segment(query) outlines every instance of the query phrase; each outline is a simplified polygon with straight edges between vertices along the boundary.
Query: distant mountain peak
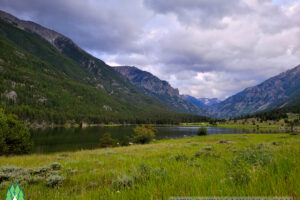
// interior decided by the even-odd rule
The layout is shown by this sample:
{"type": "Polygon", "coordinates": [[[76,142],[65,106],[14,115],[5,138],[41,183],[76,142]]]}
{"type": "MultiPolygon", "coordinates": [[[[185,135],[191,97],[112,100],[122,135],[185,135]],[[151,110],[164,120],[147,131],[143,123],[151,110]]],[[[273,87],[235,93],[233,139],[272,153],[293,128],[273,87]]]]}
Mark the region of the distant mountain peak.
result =
{"type": "Polygon", "coordinates": [[[208,106],[212,106],[213,105],[222,102],[217,98],[197,98],[206,105],[208,106]]]}
{"type": "Polygon", "coordinates": [[[208,108],[208,107],[216,104],[222,102],[217,98],[198,98],[188,95],[181,95],[182,98],[188,101],[201,108],[208,108]]]}

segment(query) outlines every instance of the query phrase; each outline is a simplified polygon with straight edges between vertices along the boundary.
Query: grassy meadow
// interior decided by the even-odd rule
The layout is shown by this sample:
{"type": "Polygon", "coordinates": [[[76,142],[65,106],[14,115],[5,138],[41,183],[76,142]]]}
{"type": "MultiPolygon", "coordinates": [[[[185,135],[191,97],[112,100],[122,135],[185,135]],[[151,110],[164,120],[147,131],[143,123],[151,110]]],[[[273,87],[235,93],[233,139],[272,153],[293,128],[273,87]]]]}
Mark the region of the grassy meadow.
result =
{"type": "MultiPolygon", "coordinates": [[[[62,165],[62,175],[65,179],[61,185],[50,187],[42,182],[20,184],[25,194],[25,198],[33,200],[78,199],[167,199],[171,196],[291,196],[300,194],[300,135],[278,134],[227,134],[223,135],[198,136],[179,139],[155,141],[147,145],[134,145],[127,147],[122,147],[59,153],[43,155],[37,154],[20,156],[0,157],[0,166],[15,166],[28,168],[46,166],[57,161],[62,165]]],[[[7,188],[3,183],[0,190],[0,199],[4,199],[7,188]]]]}

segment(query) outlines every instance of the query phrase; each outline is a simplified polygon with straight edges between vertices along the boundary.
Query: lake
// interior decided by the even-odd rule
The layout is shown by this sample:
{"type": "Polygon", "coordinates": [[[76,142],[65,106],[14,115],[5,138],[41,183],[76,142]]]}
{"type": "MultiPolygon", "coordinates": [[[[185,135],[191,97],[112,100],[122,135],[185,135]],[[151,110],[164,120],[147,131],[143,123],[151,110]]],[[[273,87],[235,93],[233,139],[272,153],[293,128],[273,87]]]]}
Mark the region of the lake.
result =
{"type": "MultiPolygon", "coordinates": [[[[99,140],[104,133],[110,133],[113,138],[119,140],[126,136],[132,137],[134,133],[132,129],[136,126],[117,126],[113,127],[98,127],[76,128],[66,128],[62,127],[56,128],[51,128],[31,130],[32,136],[34,142],[34,146],[33,153],[48,153],[68,151],[74,151],[84,149],[93,149],[98,148],[99,140]]],[[[199,126],[157,126],[156,129],[158,130],[156,134],[156,139],[177,138],[183,138],[181,137],[196,135],[199,126]]],[[[207,127],[208,134],[217,134],[240,133],[250,133],[250,130],[243,130],[226,128],[212,127],[207,127]]]]}

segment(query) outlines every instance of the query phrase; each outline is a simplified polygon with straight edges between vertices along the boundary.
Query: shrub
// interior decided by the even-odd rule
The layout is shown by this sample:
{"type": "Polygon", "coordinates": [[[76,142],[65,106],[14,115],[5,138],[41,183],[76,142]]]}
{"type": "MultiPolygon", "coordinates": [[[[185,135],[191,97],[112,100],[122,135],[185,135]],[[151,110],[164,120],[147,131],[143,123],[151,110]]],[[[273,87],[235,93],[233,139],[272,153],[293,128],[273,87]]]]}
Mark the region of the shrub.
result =
{"type": "Polygon", "coordinates": [[[46,180],[46,184],[48,187],[52,187],[59,186],[63,183],[64,179],[62,176],[56,175],[50,175],[46,180]]]}
{"type": "Polygon", "coordinates": [[[116,180],[113,181],[113,185],[118,189],[129,188],[133,185],[134,181],[134,178],[133,177],[126,174],[121,175],[123,176],[118,176],[116,180]]]}
{"type": "Polygon", "coordinates": [[[52,170],[60,170],[62,167],[63,166],[59,163],[55,162],[50,165],[52,170]]]}
{"type": "Polygon", "coordinates": [[[271,154],[265,152],[265,151],[258,147],[253,147],[251,146],[247,148],[242,152],[241,152],[234,158],[234,162],[238,163],[240,162],[244,162],[248,164],[248,165],[261,166],[263,167],[271,163],[273,159],[274,156],[271,154]]]}
{"type": "Polygon", "coordinates": [[[100,139],[100,146],[101,148],[114,147],[117,145],[117,141],[112,138],[111,137],[109,133],[105,133],[100,139]]]}
{"type": "Polygon", "coordinates": [[[6,184],[17,183],[24,185],[30,184],[34,184],[43,183],[50,187],[58,186],[61,185],[64,180],[64,178],[61,174],[61,164],[57,163],[54,163],[49,166],[44,166],[36,168],[27,168],[11,166],[4,166],[0,167],[0,189],[2,187],[1,186],[5,186],[6,184]]]}
{"type": "Polygon", "coordinates": [[[134,133],[135,133],[133,140],[136,143],[142,144],[146,144],[151,142],[155,136],[156,129],[155,129],[149,125],[144,125],[140,126],[136,126],[134,129],[134,133]]]}
{"type": "Polygon", "coordinates": [[[208,151],[212,150],[212,146],[205,146],[204,145],[203,150],[207,150],[208,151]]]}
{"type": "Polygon", "coordinates": [[[261,145],[257,147],[251,146],[240,152],[232,159],[232,161],[227,163],[227,169],[231,180],[237,185],[248,184],[250,181],[250,174],[251,170],[255,170],[256,167],[264,167],[272,163],[273,158],[274,156],[273,155],[266,152],[261,148],[263,148],[261,145]]]}
{"type": "Polygon", "coordinates": [[[207,128],[206,127],[202,127],[198,129],[197,134],[197,135],[202,136],[207,135],[207,128]]]}
{"type": "Polygon", "coordinates": [[[2,109],[0,109],[0,155],[21,154],[29,153],[31,151],[32,147],[32,142],[29,130],[25,127],[23,123],[19,121],[16,115],[8,114],[10,115],[5,115],[2,109]]]}
{"type": "Polygon", "coordinates": [[[129,146],[130,138],[127,136],[123,137],[120,141],[120,145],[123,146],[129,146]]]}

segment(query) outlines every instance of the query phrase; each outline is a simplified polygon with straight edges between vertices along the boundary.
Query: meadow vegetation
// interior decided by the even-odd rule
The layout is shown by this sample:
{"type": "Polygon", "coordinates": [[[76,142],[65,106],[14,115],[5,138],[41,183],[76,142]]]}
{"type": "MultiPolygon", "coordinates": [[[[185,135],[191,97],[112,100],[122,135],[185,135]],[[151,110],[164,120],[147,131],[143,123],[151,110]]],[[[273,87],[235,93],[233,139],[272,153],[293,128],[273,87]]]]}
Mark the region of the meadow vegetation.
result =
{"type": "MultiPolygon", "coordinates": [[[[300,194],[300,136],[288,134],[227,134],[225,135],[214,135],[189,137],[189,138],[154,141],[150,144],[92,150],[86,150],[69,153],[58,153],[43,155],[38,154],[18,156],[0,157],[1,175],[1,171],[8,166],[30,170],[37,170],[44,166],[49,166],[53,163],[58,163],[61,178],[59,182],[55,174],[40,176],[41,181],[25,182],[20,185],[24,192],[26,199],[105,199],[167,199],[171,196],[291,196],[300,194]],[[50,176],[55,180],[52,185],[46,183],[50,176]]],[[[14,183],[19,181],[11,176],[4,181],[0,177],[0,197],[4,199],[7,188],[7,181],[14,183]]]]}
{"type": "Polygon", "coordinates": [[[180,126],[201,126],[212,127],[231,128],[242,129],[257,133],[271,133],[278,132],[287,133],[296,132],[300,132],[300,114],[292,113],[285,113],[284,116],[280,115],[283,118],[277,118],[270,114],[274,113],[272,112],[268,113],[263,113],[251,116],[246,116],[238,118],[230,119],[221,119],[211,120],[210,122],[192,123],[181,123],[180,126]]]}

